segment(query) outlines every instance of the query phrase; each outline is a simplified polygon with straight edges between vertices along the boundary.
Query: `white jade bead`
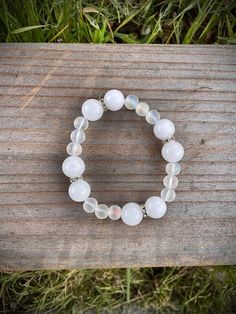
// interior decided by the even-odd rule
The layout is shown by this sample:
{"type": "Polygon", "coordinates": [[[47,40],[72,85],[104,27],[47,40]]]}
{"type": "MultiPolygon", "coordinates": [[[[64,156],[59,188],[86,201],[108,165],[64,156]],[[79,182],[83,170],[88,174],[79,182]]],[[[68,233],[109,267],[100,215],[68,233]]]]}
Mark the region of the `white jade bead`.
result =
{"type": "Polygon", "coordinates": [[[155,124],[154,129],[154,133],[156,137],[162,140],[164,140],[170,138],[174,135],[175,131],[175,127],[172,121],[171,121],[167,119],[161,119],[155,124]]]}
{"type": "Polygon", "coordinates": [[[158,111],[154,110],[150,110],[146,115],[146,121],[150,124],[154,125],[155,124],[160,120],[160,113],[158,111]]]}
{"type": "Polygon", "coordinates": [[[135,95],[131,95],[133,94],[129,95],[125,98],[125,107],[130,110],[134,110],[137,106],[139,102],[139,100],[137,96],[135,95]]]}
{"type": "Polygon", "coordinates": [[[74,155],[76,156],[81,154],[82,152],[82,147],[79,143],[73,142],[72,142],[67,145],[67,149],[66,149],[68,154],[70,155],[74,155]]]}
{"type": "Polygon", "coordinates": [[[109,212],[109,218],[112,220],[116,220],[120,219],[121,215],[121,207],[117,205],[112,205],[111,207],[110,205],[109,212]]]}
{"type": "Polygon", "coordinates": [[[78,143],[82,143],[84,142],[86,137],[84,131],[75,129],[75,130],[72,131],[70,137],[73,143],[74,142],[78,143]]]}
{"type": "Polygon", "coordinates": [[[89,123],[87,119],[81,116],[77,117],[74,121],[74,127],[79,130],[84,130],[82,131],[86,130],[89,126],[89,123]]]}
{"type": "Polygon", "coordinates": [[[143,213],[141,207],[136,203],[131,203],[128,203],[123,206],[121,214],[121,218],[125,224],[130,225],[128,226],[133,226],[137,225],[142,221],[143,217],[143,213]]]}
{"type": "Polygon", "coordinates": [[[148,114],[149,109],[149,105],[145,102],[139,102],[135,110],[136,110],[137,115],[142,116],[146,116],[147,112],[148,114]]]}
{"type": "Polygon", "coordinates": [[[179,163],[168,163],[166,166],[166,170],[167,174],[172,175],[178,175],[180,173],[181,169],[179,163]]]}
{"type": "Polygon", "coordinates": [[[148,216],[152,217],[153,218],[160,218],[165,215],[166,211],[166,205],[165,201],[163,201],[160,197],[154,196],[149,198],[148,198],[145,204],[146,211],[148,216]]]}
{"type": "Polygon", "coordinates": [[[87,212],[89,213],[93,213],[95,210],[95,209],[98,205],[98,203],[96,199],[91,197],[89,198],[88,198],[84,201],[83,205],[83,209],[87,212]]]}
{"type": "Polygon", "coordinates": [[[102,204],[98,205],[95,209],[95,216],[100,219],[104,219],[107,218],[109,210],[108,206],[104,204],[102,204]]]}
{"type": "Polygon", "coordinates": [[[117,111],[122,108],[122,107],[124,104],[124,96],[119,90],[113,89],[114,90],[110,90],[105,94],[104,98],[104,102],[107,108],[108,109],[112,111],[117,111]]]}
{"type": "Polygon", "coordinates": [[[180,143],[173,140],[173,141],[168,142],[163,145],[162,150],[161,152],[164,159],[169,162],[177,162],[181,160],[183,158],[184,152],[183,146],[180,143]]]}
{"type": "Polygon", "coordinates": [[[163,180],[164,186],[170,189],[175,189],[178,185],[178,178],[176,176],[168,175],[166,176],[165,176],[163,180]]]}
{"type": "Polygon", "coordinates": [[[74,182],[73,182],[70,184],[68,192],[69,192],[69,197],[70,195],[71,199],[77,202],[82,202],[86,200],[89,197],[91,190],[90,186],[86,181],[82,180],[78,180],[74,182]]]}
{"type": "Polygon", "coordinates": [[[78,177],[83,173],[85,169],[85,165],[83,160],[80,157],[76,156],[68,156],[64,161],[62,165],[62,170],[65,175],[71,178],[78,177]]]}
{"type": "Polygon", "coordinates": [[[166,188],[164,188],[161,192],[161,197],[164,201],[169,202],[175,201],[174,200],[176,196],[176,194],[174,190],[166,188]]]}
{"type": "Polygon", "coordinates": [[[102,104],[100,101],[93,99],[89,99],[83,103],[82,108],[82,113],[85,118],[90,121],[94,121],[98,120],[102,117],[103,113],[103,109],[102,104]]]}

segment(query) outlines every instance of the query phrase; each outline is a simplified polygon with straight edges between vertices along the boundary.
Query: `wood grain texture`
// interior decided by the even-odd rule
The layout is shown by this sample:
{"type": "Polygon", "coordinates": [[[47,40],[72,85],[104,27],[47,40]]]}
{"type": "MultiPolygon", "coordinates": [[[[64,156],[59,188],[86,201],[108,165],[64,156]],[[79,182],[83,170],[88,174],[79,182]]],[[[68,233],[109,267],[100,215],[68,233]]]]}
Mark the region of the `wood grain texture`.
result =
{"type": "MultiPolygon", "coordinates": [[[[236,63],[236,47],[228,46],[128,45],[0,44],[0,249],[0,270],[20,269],[127,267],[187,265],[236,264],[236,63]],[[185,145],[185,153],[175,202],[168,204],[168,214],[160,220],[146,219],[137,227],[128,227],[121,222],[101,221],[83,211],[82,206],[71,201],[67,193],[69,182],[61,172],[61,164],[66,156],[65,150],[75,117],[80,115],[81,104],[88,98],[96,98],[110,88],[121,89],[125,94],[134,93],[160,111],[161,116],[173,120],[176,126],[176,139],[185,145]]],[[[133,112],[123,110],[115,113],[106,112],[100,121],[92,123],[86,133],[87,138],[83,148],[83,154],[86,164],[85,178],[91,183],[93,196],[101,203],[122,205],[130,201],[143,203],[149,196],[159,195],[165,173],[165,163],[160,156],[161,143],[154,137],[151,126],[133,112]]]]}

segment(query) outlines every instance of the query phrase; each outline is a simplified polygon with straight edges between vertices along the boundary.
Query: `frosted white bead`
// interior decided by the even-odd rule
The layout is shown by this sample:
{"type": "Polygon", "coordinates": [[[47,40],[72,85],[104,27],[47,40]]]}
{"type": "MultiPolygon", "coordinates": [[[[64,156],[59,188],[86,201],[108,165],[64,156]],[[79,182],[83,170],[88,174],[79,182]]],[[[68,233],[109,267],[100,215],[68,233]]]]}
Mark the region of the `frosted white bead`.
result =
{"type": "Polygon", "coordinates": [[[149,105],[145,102],[139,102],[135,110],[136,110],[137,115],[142,116],[146,116],[147,112],[148,114],[149,109],[149,105]]]}
{"type": "Polygon", "coordinates": [[[86,130],[88,128],[89,124],[88,120],[85,118],[81,116],[77,117],[74,121],[74,127],[79,130],[86,130]]]}
{"type": "Polygon", "coordinates": [[[91,197],[89,198],[88,198],[84,201],[83,206],[83,208],[86,212],[91,213],[95,211],[95,209],[98,205],[98,203],[96,199],[91,197]]]}
{"type": "Polygon", "coordinates": [[[112,205],[111,207],[110,205],[109,212],[109,218],[112,220],[116,220],[120,219],[121,215],[121,207],[117,205],[112,205]]]}
{"type": "Polygon", "coordinates": [[[170,138],[174,135],[175,131],[175,128],[174,123],[167,119],[162,119],[158,121],[157,122],[154,127],[154,133],[156,137],[162,140],[164,140],[170,138]]]}
{"type": "Polygon", "coordinates": [[[174,200],[176,196],[176,194],[174,190],[166,188],[164,188],[161,192],[161,197],[164,201],[169,202],[175,201],[174,200]]]}
{"type": "Polygon", "coordinates": [[[85,101],[82,106],[82,113],[85,118],[90,121],[94,121],[98,120],[102,117],[103,113],[103,109],[102,104],[100,101],[94,99],[90,99],[86,101],[85,101]]]}
{"type": "Polygon", "coordinates": [[[181,160],[184,154],[184,150],[182,145],[180,143],[173,140],[173,141],[168,142],[163,145],[162,150],[161,152],[164,159],[169,162],[177,162],[181,160]]]}
{"type": "Polygon", "coordinates": [[[179,163],[168,163],[166,166],[166,170],[167,174],[172,175],[178,175],[180,173],[181,169],[179,163]]]}
{"type": "Polygon", "coordinates": [[[81,154],[82,152],[82,147],[79,143],[73,142],[72,142],[67,145],[67,149],[66,149],[68,154],[70,155],[74,155],[77,156],[81,154]]]}
{"type": "Polygon", "coordinates": [[[163,201],[160,197],[155,196],[148,198],[148,199],[145,204],[146,211],[148,216],[152,217],[153,218],[160,218],[165,215],[166,211],[166,205],[165,201],[163,201]]]}
{"type": "Polygon", "coordinates": [[[143,213],[141,207],[136,203],[131,203],[133,202],[129,203],[128,203],[123,206],[121,214],[121,217],[124,223],[130,226],[134,226],[139,224],[142,221],[143,217],[143,213]]]}
{"type": "Polygon", "coordinates": [[[71,178],[78,177],[83,173],[85,169],[85,165],[83,160],[80,157],[76,156],[68,156],[64,161],[62,165],[62,170],[65,175],[71,178]]]}
{"type": "Polygon", "coordinates": [[[104,204],[102,204],[98,205],[95,209],[95,216],[100,219],[104,219],[107,218],[109,210],[108,206],[104,204]]]}
{"type": "Polygon", "coordinates": [[[71,199],[77,202],[82,202],[86,200],[89,196],[91,191],[90,185],[85,181],[83,180],[80,180],[73,182],[70,184],[68,192],[69,192],[69,197],[70,195],[71,199]]]}
{"type": "Polygon", "coordinates": [[[128,95],[125,99],[125,107],[130,110],[134,110],[137,106],[139,102],[139,100],[137,96],[135,95],[128,95]]]}
{"type": "Polygon", "coordinates": [[[157,121],[161,120],[160,119],[160,113],[158,111],[154,110],[150,110],[146,115],[146,120],[148,123],[153,125],[157,123],[157,121]]]}
{"type": "Polygon", "coordinates": [[[84,142],[86,137],[84,131],[75,129],[75,130],[72,131],[70,137],[72,141],[78,143],[82,143],[84,142]]]}
{"type": "Polygon", "coordinates": [[[175,189],[178,185],[178,178],[176,176],[168,175],[166,176],[165,176],[163,180],[164,186],[170,189],[175,189]]]}
{"type": "Polygon", "coordinates": [[[121,109],[124,104],[124,96],[119,90],[113,89],[114,90],[110,90],[105,94],[104,98],[104,102],[107,108],[112,111],[116,111],[120,109],[121,109]]]}

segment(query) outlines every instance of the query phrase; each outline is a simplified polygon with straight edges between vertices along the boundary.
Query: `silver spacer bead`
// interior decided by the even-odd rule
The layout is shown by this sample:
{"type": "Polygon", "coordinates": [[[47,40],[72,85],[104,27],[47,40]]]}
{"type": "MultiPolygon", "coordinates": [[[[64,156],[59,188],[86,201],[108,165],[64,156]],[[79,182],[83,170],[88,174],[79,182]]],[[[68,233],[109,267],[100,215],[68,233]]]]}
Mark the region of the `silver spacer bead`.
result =
{"type": "Polygon", "coordinates": [[[164,144],[171,141],[175,140],[174,136],[170,137],[172,138],[168,138],[162,141],[162,144],[164,144]]]}
{"type": "Polygon", "coordinates": [[[79,177],[70,178],[70,181],[71,183],[77,181],[84,178],[83,177],[82,175],[79,177]]]}
{"type": "Polygon", "coordinates": [[[108,109],[105,104],[103,97],[102,99],[100,99],[98,100],[102,103],[102,107],[104,112],[107,111],[108,111],[108,109]]]}
{"type": "Polygon", "coordinates": [[[146,207],[145,209],[145,204],[140,204],[140,208],[142,209],[144,218],[148,217],[147,216],[146,207]]]}

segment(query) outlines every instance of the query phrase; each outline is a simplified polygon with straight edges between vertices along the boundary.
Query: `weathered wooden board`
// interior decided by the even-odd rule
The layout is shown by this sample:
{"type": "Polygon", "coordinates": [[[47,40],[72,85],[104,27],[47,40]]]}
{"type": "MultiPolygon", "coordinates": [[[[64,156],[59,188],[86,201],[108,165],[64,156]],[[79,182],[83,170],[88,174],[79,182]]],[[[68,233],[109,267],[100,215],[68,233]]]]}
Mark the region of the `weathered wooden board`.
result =
{"type": "MultiPolygon", "coordinates": [[[[19,269],[123,267],[189,265],[236,264],[236,79],[236,47],[222,46],[100,45],[26,44],[0,44],[0,249],[0,270],[19,269]],[[175,202],[168,204],[168,214],[161,220],[145,219],[138,227],[128,227],[121,222],[101,221],[83,211],[81,205],[71,202],[67,193],[69,182],[61,172],[61,164],[66,155],[65,150],[75,117],[79,115],[82,102],[88,98],[98,98],[100,94],[111,88],[121,89],[125,94],[134,93],[160,111],[162,117],[170,118],[176,125],[176,137],[186,148],[175,202]]],[[[86,133],[87,139],[83,147],[83,153],[86,163],[85,178],[91,183],[93,194],[99,202],[124,204],[129,201],[142,202],[151,195],[158,195],[162,187],[162,181],[165,174],[165,163],[160,156],[161,143],[154,137],[151,126],[133,112],[123,110],[115,113],[106,112],[101,121],[92,123],[86,133]]]]}

